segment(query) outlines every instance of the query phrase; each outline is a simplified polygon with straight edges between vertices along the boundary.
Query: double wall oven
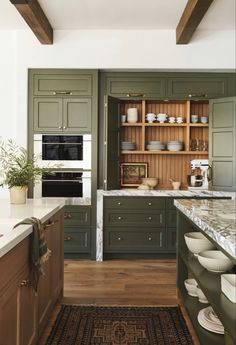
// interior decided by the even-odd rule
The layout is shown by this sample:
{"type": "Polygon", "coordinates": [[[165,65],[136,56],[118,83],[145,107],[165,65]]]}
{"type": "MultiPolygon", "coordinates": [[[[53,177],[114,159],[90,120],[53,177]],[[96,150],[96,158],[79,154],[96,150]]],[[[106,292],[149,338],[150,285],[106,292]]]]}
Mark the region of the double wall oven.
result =
{"type": "Polygon", "coordinates": [[[36,134],[34,137],[34,153],[40,156],[40,166],[46,166],[50,163],[60,165],[53,175],[43,175],[41,182],[34,187],[34,195],[36,198],[41,197],[70,197],[74,198],[79,197],[91,197],[91,135],[53,135],[36,134]]]}

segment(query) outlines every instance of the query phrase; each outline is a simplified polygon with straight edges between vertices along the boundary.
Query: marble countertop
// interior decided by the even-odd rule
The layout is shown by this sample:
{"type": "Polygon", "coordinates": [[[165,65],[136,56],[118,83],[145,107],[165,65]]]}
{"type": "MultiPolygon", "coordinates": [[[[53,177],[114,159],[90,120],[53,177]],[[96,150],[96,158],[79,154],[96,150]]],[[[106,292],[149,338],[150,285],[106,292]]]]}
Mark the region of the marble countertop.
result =
{"type": "Polygon", "coordinates": [[[32,226],[26,225],[21,225],[13,230],[13,226],[25,218],[34,216],[44,222],[46,221],[60,209],[65,205],[65,201],[60,198],[58,200],[57,198],[51,199],[46,198],[44,199],[28,199],[26,204],[10,204],[9,200],[0,200],[0,258],[4,255],[15,246],[19,243],[25,238],[32,232],[32,226]]]}
{"type": "Polygon", "coordinates": [[[126,189],[122,189],[120,190],[109,190],[111,191],[98,190],[99,193],[105,196],[148,196],[179,197],[201,197],[205,198],[218,197],[230,197],[231,199],[235,199],[236,197],[236,193],[234,192],[215,191],[205,190],[148,190],[126,189]]]}
{"type": "Polygon", "coordinates": [[[236,200],[204,200],[188,199],[182,200],[179,199],[174,201],[175,206],[184,214],[195,224],[221,247],[232,257],[236,259],[236,200]]]}

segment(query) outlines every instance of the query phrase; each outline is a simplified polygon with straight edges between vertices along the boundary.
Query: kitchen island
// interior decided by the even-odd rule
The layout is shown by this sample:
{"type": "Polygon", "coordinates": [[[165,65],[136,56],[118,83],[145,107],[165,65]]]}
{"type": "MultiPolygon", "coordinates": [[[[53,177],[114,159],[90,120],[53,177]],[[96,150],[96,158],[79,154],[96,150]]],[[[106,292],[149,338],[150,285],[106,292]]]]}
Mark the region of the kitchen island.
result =
{"type": "MultiPolygon", "coordinates": [[[[201,345],[211,345],[236,344],[236,304],[232,303],[221,291],[221,274],[210,272],[201,266],[196,256],[192,255],[187,248],[184,239],[184,234],[193,231],[200,231],[220,250],[236,265],[236,204],[235,200],[188,200],[175,200],[174,203],[177,209],[177,284],[179,295],[188,312],[200,341],[201,345]],[[209,331],[200,326],[197,319],[199,311],[207,306],[199,302],[197,298],[188,295],[184,285],[184,280],[190,277],[194,278],[222,323],[225,330],[224,336],[209,331]]],[[[235,265],[232,271],[235,272],[235,265]]]]}
{"type": "Polygon", "coordinates": [[[14,344],[25,345],[36,344],[45,326],[57,300],[61,298],[63,294],[63,266],[64,258],[63,251],[64,219],[64,214],[63,210],[64,202],[56,200],[30,199],[25,204],[19,205],[11,205],[8,200],[0,200],[0,270],[1,274],[0,287],[0,345],[10,345],[14,344]],[[44,275],[41,275],[39,281],[36,292],[32,283],[31,274],[31,265],[29,260],[31,248],[31,240],[32,226],[26,225],[20,225],[13,230],[13,226],[24,219],[29,217],[35,217],[41,220],[43,226],[48,248],[51,251],[49,259],[43,264],[44,275]]]}
{"type": "Polygon", "coordinates": [[[176,211],[173,202],[174,198],[226,198],[235,199],[235,193],[203,190],[151,190],[123,189],[119,190],[104,191],[102,190],[97,190],[97,225],[96,240],[97,244],[96,257],[97,261],[102,261],[104,256],[104,249],[111,256],[122,255],[128,257],[129,254],[134,254],[140,257],[147,255],[154,257],[158,252],[159,257],[174,257],[176,246],[176,211]]]}

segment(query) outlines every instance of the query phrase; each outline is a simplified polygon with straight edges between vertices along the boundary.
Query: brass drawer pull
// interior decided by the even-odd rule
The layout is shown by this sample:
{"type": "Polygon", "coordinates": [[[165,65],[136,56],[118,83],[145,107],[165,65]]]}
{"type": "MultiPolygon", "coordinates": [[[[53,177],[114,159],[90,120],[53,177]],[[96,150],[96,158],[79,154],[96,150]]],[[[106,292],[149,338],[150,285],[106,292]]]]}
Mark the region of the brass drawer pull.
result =
{"type": "Polygon", "coordinates": [[[146,97],[146,95],[144,94],[132,94],[128,93],[127,92],[126,97],[146,97]]]}
{"type": "Polygon", "coordinates": [[[60,129],[62,129],[62,126],[57,127],[60,129]]]}
{"type": "Polygon", "coordinates": [[[152,241],[152,237],[148,237],[148,240],[151,241],[152,241]]]}
{"type": "Polygon", "coordinates": [[[55,91],[54,90],[53,95],[72,95],[72,92],[70,91],[55,91]]]}
{"type": "Polygon", "coordinates": [[[64,237],[64,241],[71,241],[72,239],[72,237],[68,236],[66,237],[64,237]]]}
{"type": "Polygon", "coordinates": [[[22,280],[23,281],[19,284],[23,287],[25,287],[29,286],[30,281],[28,280],[30,279],[26,279],[22,280]]]}
{"type": "Polygon", "coordinates": [[[72,215],[70,214],[65,214],[64,217],[64,219],[71,219],[72,217],[72,215]]]}
{"type": "Polygon", "coordinates": [[[150,202],[149,201],[148,206],[152,206],[152,202],[150,202]]]}
{"type": "Polygon", "coordinates": [[[161,225],[163,221],[163,217],[162,214],[160,214],[159,218],[160,220],[161,225]]]}
{"type": "Polygon", "coordinates": [[[203,93],[204,94],[189,94],[188,96],[189,98],[196,97],[208,97],[208,95],[203,93]]]}
{"type": "Polygon", "coordinates": [[[149,215],[148,220],[151,221],[152,219],[151,215],[150,217],[149,215]]]}
{"type": "Polygon", "coordinates": [[[117,205],[120,206],[121,204],[121,202],[117,202],[117,205]]]}
{"type": "Polygon", "coordinates": [[[122,217],[120,216],[118,216],[118,220],[122,220],[122,217]]]}
{"type": "Polygon", "coordinates": [[[162,231],[160,234],[160,239],[159,244],[161,248],[162,246],[162,231]]]}

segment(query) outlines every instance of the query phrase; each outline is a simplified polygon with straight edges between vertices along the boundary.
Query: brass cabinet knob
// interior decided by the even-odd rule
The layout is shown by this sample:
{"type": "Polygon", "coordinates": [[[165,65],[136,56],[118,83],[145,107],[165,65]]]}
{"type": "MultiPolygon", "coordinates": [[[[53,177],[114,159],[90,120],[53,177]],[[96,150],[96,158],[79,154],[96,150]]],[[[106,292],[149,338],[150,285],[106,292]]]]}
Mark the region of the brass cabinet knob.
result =
{"type": "Polygon", "coordinates": [[[148,237],[148,240],[151,241],[152,241],[152,237],[148,237]]]}
{"type": "Polygon", "coordinates": [[[118,216],[118,220],[122,220],[122,217],[120,216],[118,216]]]}
{"type": "Polygon", "coordinates": [[[68,236],[66,237],[64,237],[64,241],[71,241],[72,239],[72,237],[68,236]]]}
{"type": "Polygon", "coordinates": [[[66,129],[68,127],[64,126],[63,125],[63,129],[66,129]]]}
{"type": "Polygon", "coordinates": [[[62,129],[62,126],[57,127],[60,129],[62,129]]]}
{"type": "Polygon", "coordinates": [[[148,220],[150,220],[151,222],[152,219],[151,215],[150,217],[149,215],[148,220]]]}
{"type": "Polygon", "coordinates": [[[72,215],[68,213],[67,212],[64,216],[64,219],[71,219],[72,217],[72,215]]]}
{"type": "Polygon", "coordinates": [[[152,202],[149,202],[148,205],[151,206],[152,206],[152,202]]]}
{"type": "Polygon", "coordinates": [[[117,202],[117,206],[118,204],[120,207],[121,203],[122,202],[117,202]]]}
{"type": "Polygon", "coordinates": [[[118,241],[121,241],[121,237],[118,237],[118,241]]]}
{"type": "Polygon", "coordinates": [[[29,279],[26,279],[22,280],[23,281],[19,284],[23,287],[25,287],[29,286],[29,279]]]}

